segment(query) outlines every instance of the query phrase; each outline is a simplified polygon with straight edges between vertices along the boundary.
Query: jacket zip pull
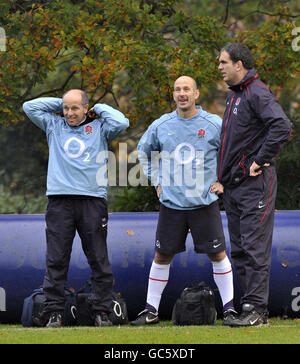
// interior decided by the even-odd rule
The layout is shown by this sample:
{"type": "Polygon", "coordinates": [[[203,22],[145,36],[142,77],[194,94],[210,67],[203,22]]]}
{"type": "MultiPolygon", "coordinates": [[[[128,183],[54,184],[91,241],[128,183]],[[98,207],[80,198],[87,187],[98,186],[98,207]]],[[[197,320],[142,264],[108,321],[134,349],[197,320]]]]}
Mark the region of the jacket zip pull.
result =
{"type": "Polygon", "coordinates": [[[243,170],[243,174],[246,175],[246,170],[244,165],[243,162],[244,161],[246,157],[244,153],[242,159],[239,163],[239,165],[243,170]]]}

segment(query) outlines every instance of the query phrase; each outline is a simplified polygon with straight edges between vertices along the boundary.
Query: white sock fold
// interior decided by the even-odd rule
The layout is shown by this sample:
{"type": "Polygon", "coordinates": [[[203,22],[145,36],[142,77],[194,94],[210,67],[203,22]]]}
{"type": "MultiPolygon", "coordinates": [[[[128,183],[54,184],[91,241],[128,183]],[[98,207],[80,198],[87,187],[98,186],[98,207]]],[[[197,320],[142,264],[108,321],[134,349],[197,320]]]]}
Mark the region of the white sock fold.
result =
{"type": "Polygon", "coordinates": [[[161,299],[162,294],[168,282],[170,268],[170,264],[166,265],[157,264],[153,261],[150,271],[149,278],[148,287],[147,300],[147,304],[152,306],[158,311],[161,299]]]}
{"type": "Polygon", "coordinates": [[[227,256],[221,261],[217,262],[212,261],[214,280],[219,290],[223,305],[223,307],[228,303],[232,301],[233,301],[234,291],[233,284],[233,280],[232,267],[230,261],[227,256]]]}

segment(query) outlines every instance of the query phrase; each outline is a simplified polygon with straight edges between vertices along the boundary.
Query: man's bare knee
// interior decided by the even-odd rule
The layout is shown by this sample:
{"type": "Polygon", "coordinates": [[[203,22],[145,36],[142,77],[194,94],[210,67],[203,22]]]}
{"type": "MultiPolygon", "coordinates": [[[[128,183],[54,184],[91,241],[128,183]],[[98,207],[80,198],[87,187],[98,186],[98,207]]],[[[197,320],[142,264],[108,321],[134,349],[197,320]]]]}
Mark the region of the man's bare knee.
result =
{"type": "Polygon", "coordinates": [[[209,259],[214,262],[216,262],[221,261],[226,258],[226,253],[227,252],[223,251],[222,252],[210,254],[208,254],[209,259]]]}
{"type": "Polygon", "coordinates": [[[157,252],[155,253],[154,262],[157,264],[165,265],[170,264],[174,256],[175,255],[168,255],[157,252]]]}

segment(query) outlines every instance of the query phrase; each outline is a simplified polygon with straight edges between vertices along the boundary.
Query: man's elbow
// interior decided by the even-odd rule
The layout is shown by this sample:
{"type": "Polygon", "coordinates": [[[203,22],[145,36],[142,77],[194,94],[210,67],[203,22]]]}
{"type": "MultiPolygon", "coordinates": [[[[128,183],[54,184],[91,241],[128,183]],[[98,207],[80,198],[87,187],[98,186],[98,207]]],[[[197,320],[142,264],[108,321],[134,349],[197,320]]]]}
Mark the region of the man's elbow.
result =
{"type": "Polygon", "coordinates": [[[27,115],[31,113],[33,109],[33,105],[32,101],[26,101],[28,102],[24,102],[22,106],[23,110],[27,115]]]}
{"type": "Polygon", "coordinates": [[[28,101],[24,103],[23,103],[22,107],[24,112],[27,114],[28,110],[29,112],[30,106],[30,105],[28,101]]]}
{"type": "Polygon", "coordinates": [[[124,124],[123,128],[124,127],[125,128],[122,130],[126,130],[129,126],[129,119],[125,118],[124,121],[123,125],[124,124]]]}

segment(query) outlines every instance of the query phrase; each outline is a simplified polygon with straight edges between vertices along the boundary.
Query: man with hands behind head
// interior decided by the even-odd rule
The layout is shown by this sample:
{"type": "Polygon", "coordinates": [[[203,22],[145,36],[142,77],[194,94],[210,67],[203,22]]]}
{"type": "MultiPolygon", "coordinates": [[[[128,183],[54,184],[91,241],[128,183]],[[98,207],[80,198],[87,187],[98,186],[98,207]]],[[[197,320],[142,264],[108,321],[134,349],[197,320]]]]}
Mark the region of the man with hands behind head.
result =
{"type": "Polygon", "coordinates": [[[49,156],[47,180],[47,188],[48,204],[46,214],[46,235],[47,241],[46,264],[46,273],[44,278],[43,287],[46,299],[44,311],[36,324],[41,326],[58,327],[63,326],[63,316],[65,305],[65,288],[74,236],[77,230],[82,242],[82,247],[91,268],[92,300],[95,326],[108,326],[113,325],[107,317],[111,310],[113,281],[113,275],[107,252],[107,178],[97,181],[97,172],[101,166],[97,159],[98,153],[105,153],[108,148],[108,143],[115,138],[128,127],[129,121],[122,113],[105,104],[96,104],[88,117],[89,107],[89,97],[83,90],[70,90],[60,98],[41,98],[24,103],[23,108],[29,119],[46,133],[49,149],[49,156]],[[63,112],[63,116],[58,115],[63,112]]]}

